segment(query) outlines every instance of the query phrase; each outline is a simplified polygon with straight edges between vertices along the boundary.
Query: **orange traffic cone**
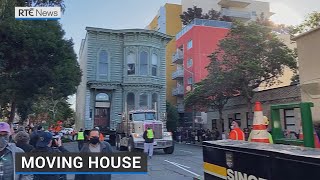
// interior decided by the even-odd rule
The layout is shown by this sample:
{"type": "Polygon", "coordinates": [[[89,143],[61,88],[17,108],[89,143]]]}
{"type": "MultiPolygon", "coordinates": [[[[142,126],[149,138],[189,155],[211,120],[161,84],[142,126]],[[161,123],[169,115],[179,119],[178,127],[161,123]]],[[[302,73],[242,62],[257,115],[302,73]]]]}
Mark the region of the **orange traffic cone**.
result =
{"type": "MultiPolygon", "coordinates": [[[[314,140],[315,148],[320,148],[320,143],[319,138],[314,129],[314,140]]],[[[302,140],[304,139],[303,131],[302,130],[302,126],[300,126],[299,139],[302,140]]]]}
{"type": "Polygon", "coordinates": [[[263,114],[262,107],[260,102],[256,102],[255,104],[254,115],[253,124],[253,128],[251,132],[251,142],[257,142],[266,143],[270,143],[269,138],[269,134],[267,130],[267,126],[264,119],[263,114]]]}

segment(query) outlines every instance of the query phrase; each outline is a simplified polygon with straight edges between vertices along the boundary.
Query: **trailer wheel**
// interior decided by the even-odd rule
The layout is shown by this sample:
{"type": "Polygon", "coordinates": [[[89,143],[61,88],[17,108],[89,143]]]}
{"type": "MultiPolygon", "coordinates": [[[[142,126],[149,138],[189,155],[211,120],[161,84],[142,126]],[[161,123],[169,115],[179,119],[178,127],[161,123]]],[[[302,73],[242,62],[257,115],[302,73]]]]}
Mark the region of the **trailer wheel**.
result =
{"type": "Polygon", "coordinates": [[[134,142],[132,136],[129,140],[128,145],[128,151],[131,152],[136,152],[137,151],[134,146],[134,142]]]}
{"type": "Polygon", "coordinates": [[[117,150],[122,151],[125,149],[123,148],[125,147],[121,146],[120,139],[121,141],[121,137],[122,136],[118,135],[116,137],[116,143],[115,141],[116,148],[117,150]]]}
{"type": "Polygon", "coordinates": [[[174,151],[174,146],[170,146],[172,147],[165,148],[163,149],[166,154],[172,154],[174,151]]]}

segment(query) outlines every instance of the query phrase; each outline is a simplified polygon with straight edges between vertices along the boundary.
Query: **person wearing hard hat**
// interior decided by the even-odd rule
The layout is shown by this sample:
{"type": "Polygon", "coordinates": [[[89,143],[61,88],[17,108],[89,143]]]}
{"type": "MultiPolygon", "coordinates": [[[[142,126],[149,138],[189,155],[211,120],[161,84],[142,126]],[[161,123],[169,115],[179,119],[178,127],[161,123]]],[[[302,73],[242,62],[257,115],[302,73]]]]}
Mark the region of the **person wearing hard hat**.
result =
{"type": "Polygon", "coordinates": [[[229,135],[229,139],[234,140],[243,140],[243,141],[245,140],[245,136],[244,132],[240,129],[240,122],[234,121],[232,121],[231,125],[231,129],[232,129],[229,135]]]}
{"type": "MultiPolygon", "coordinates": [[[[267,117],[265,116],[263,116],[263,119],[266,126],[268,127],[269,123],[269,121],[267,117]]],[[[273,140],[272,136],[268,131],[268,137],[270,145],[271,144],[273,144],[273,140]]],[[[250,142],[252,137],[250,136],[253,134],[250,133],[248,140],[250,142]]]]}

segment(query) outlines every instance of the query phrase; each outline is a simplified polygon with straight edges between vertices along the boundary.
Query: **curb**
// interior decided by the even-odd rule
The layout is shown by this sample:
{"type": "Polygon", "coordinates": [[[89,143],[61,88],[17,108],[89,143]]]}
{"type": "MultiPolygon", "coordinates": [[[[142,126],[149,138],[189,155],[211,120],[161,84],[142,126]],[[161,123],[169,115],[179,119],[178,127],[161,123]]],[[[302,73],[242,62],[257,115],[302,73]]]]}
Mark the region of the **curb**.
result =
{"type": "Polygon", "coordinates": [[[204,145],[201,144],[191,144],[181,143],[177,143],[176,141],[176,144],[179,144],[188,145],[202,147],[204,145]]]}

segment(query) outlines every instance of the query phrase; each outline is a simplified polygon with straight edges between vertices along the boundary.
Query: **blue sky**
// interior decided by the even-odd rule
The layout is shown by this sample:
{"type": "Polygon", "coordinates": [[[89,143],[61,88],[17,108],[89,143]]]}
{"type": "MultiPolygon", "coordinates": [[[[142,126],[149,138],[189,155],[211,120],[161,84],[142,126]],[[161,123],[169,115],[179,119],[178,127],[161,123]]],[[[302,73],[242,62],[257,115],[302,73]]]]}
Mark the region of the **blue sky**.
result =
{"type": "MultiPolygon", "coordinates": [[[[181,4],[181,0],[66,0],[66,10],[60,21],[61,22],[66,33],[66,38],[72,38],[75,44],[74,48],[76,53],[78,54],[81,41],[85,36],[86,32],[84,28],[88,26],[111,29],[141,28],[145,28],[156,15],[160,7],[167,3],[181,4]]],[[[271,18],[274,22],[295,25],[302,22],[305,16],[313,11],[320,11],[320,0],[309,0],[305,1],[299,0],[260,0],[263,1],[270,2],[271,11],[275,13],[271,18]]],[[[69,100],[72,104],[76,103],[74,97],[69,100]]]]}

